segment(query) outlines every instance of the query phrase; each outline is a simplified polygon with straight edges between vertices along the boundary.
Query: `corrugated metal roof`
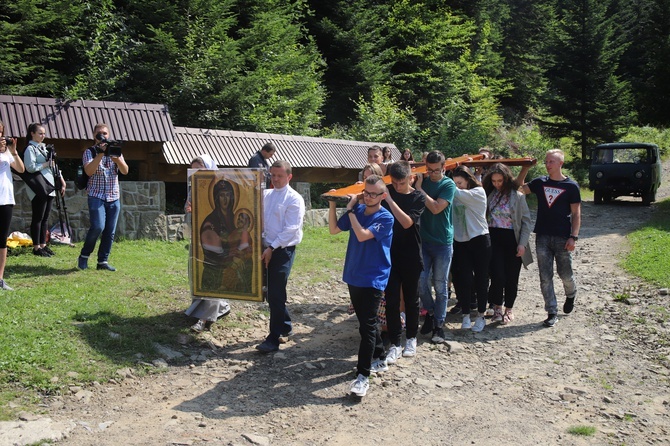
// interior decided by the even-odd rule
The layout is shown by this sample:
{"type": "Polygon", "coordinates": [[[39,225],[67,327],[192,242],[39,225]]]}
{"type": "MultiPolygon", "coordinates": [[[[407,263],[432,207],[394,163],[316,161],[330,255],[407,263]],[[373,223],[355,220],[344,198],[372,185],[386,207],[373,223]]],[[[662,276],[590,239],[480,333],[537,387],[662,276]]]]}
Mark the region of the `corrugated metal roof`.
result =
{"type": "Polygon", "coordinates": [[[104,122],[111,126],[112,138],[126,141],[157,142],[173,141],[174,137],[174,128],[166,105],[157,104],[80,100],[74,101],[48,98],[0,95],[0,119],[6,124],[5,135],[18,137],[25,136],[28,125],[34,122],[39,122],[45,125],[49,139],[91,140],[95,123],[104,122]]]}
{"type": "Polygon", "coordinates": [[[209,154],[219,166],[242,167],[247,166],[248,161],[266,142],[272,141],[278,149],[271,161],[282,159],[289,160],[293,168],[303,168],[307,167],[360,169],[367,159],[367,149],[372,145],[391,146],[393,159],[398,160],[401,154],[394,144],[377,142],[355,141],[289,135],[178,127],[174,127],[175,135],[174,141],[164,143],[163,153],[168,164],[189,165],[192,159],[203,153],[209,154]]]}

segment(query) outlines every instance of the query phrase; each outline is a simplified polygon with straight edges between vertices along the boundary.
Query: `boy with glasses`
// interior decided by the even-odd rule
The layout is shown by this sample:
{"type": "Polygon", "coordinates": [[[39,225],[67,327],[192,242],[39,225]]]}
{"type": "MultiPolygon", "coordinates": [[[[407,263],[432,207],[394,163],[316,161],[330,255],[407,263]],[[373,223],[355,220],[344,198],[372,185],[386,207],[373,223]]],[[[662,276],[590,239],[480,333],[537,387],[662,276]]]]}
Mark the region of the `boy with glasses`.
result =
{"type": "Polygon", "coordinates": [[[426,177],[418,173],[415,188],[424,195],[426,211],[422,213],[420,223],[421,244],[424,267],[419,280],[419,292],[423,308],[428,312],[421,330],[421,334],[432,334],[431,339],[432,343],[442,343],[446,340],[443,327],[445,321],[448,300],[447,281],[453,253],[453,230],[451,206],[456,189],[455,182],[444,175],[444,167],[445,157],[440,151],[433,151],[426,156],[426,177]],[[430,281],[431,273],[435,290],[435,297],[433,300],[430,281]]]}
{"type": "Polygon", "coordinates": [[[357,367],[357,379],[351,383],[351,393],[360,397],[365,396],[369,387],[369,376],[371,372],[380,372],[388,370],[386,363],[384,348],[377,323],[377,314],[381,298],[387,285],[391,266],[391,257],[390,253],[393,230],[394,216],[380,205],[387,195],[386,187],[380,176],[372,175],[366,179],[362,196],[363,203],[359,205],[360,195],[350,193],[346,211],[338,221],[335,201],[329,202],[329,228],[332,235],[345,231],[350,231],[342,280],[348,284],[350,298],[360,325],[359,330],[361,341],[359,347],[357,367]]]}

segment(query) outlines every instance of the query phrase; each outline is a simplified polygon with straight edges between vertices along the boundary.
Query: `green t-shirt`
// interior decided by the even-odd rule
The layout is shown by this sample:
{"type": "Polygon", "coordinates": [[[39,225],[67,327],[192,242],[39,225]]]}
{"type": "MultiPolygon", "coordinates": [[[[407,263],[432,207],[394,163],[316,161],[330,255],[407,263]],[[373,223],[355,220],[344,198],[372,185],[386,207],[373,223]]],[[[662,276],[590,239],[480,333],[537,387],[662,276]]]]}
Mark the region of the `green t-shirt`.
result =
{"type": "Polygon", "coordinates": [[[426,192],[428,196],[435,200],[439,198],[446,200],[449,204],[441,213],[433,214],[427,207],[421,216],[421,225],[420,230],[422,242],[437,245],[452,245],[453,243],[452,205],[456,188],[455,184],[452,179],[445,176],[438,182],[431,181],[430,178],[425,178],[422,184],[422,189],[426,192]]]}

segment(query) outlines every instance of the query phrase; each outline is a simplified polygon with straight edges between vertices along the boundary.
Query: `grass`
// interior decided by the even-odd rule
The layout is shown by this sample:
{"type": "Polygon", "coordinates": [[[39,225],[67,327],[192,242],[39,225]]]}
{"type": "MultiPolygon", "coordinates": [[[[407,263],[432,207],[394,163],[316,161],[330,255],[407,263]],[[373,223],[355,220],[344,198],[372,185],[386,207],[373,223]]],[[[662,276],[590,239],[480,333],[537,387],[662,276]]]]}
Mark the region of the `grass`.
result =
{"type": "Polygon", "coordinates": [[[670,287],[670,268],[667,268],[667,260],[670,253],[670,198],[656,204],[656,211],[648,222],[628,236],[631,247],[630,253],[625,258],[622,264],[627,271],[647,281],[664,288],[670,287]]]}
{"type": "Polygon", "coordinates": [[[596,432],[596,428],[592,426],[581,425],[577,425],[569,428],[567,432],[574,435],[585,436],[593,436],[596,432]]]}
{"type": "MultiPolygon", "coordinates": [[[[59,394],[72,385],[108,381],[119,368],[132,367],[140,374],[149,372],[139,363],[156,358],[154,343],[177,348],[177,334],[188,332],[189,324],[183,313],[190,303],[187,274],[187,242],[166,242],[141,240],[116,242],[109,262],[119,269],[113,273],[95,270],[95,258],[91,262],[93,268],[81,272],[75,267],[81,244],[74,247],[56,246],[54,258],[43,258],[31,255],[29,249],[12,250],[7,262],[5,278],[15,291],[2,293],[3,307],[0,320],[0,419],[14,419],[16,412],[30,407],[34,409],[40,395],[59,394]]],[[[298,248],[291,279],[312,284],[340,276],[348,235],[329,236],[327,228],[306,228],[304,240],[298,248]]],[[[244,322],[230,321],[243,328],[244,322]]]]}

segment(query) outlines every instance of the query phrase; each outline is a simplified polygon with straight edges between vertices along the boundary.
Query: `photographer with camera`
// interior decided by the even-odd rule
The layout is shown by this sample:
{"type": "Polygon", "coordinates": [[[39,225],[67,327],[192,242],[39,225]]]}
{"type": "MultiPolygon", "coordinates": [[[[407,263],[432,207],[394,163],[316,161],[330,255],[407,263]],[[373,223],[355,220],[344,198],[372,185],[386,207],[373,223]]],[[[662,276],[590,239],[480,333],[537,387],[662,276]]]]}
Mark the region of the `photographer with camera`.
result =
{"type": "Polygon", "coordinates": [[[78,261],[78,268],[82,270],[88,268],[88,259],[95,248],[97,240],[101,237],[97,255],[97,270],[116,271],[108,262],[120,209],[120,192],[118,178],[119,173],[126,175],[129,169],[120,150],[121,142],[109,140],[110,134],[109,125],[102,123],[97,123],[93,130],[95,145],[85,151],[82,159],[85,173],[89,176],[87,187],[90,222],[91,226],[88,231],[78,261]]]}
{"type": "Polygon", "coordinates": [[[30,233],[33,243],[33,255],[45,257],[51,257],[55,253],[46,245],[48,226],[48,220],[56,193],[65,194],[65,182],[61,175],[56,178],[53,173],[54,161],[54,156],[53,146],[46,146],[43,142],[46,135],[45,127],[38,123],[32,123],[28,126],[26,138],[29,142],[24,153],[24,160],[25,170],[31,174],[41,175],[44,180],[40,183],[46,187],[34,190],[35,184],[27,189],[28,196],[32,205],[32,217],[30,229],[30,233]]]}
{"type": "Polygon", "coordinates": [[[7,255],[7,239],[9,235],[12,216],[15,203],[13,181],[11,168],[21,174],[24,170],[24,166],[22,161],[16,150],[16,138],[4,137],[4,123],[0,120],[0,290],[12,291],[12,288],[8,286],[4,280],[4,273],[7,255]]]}

